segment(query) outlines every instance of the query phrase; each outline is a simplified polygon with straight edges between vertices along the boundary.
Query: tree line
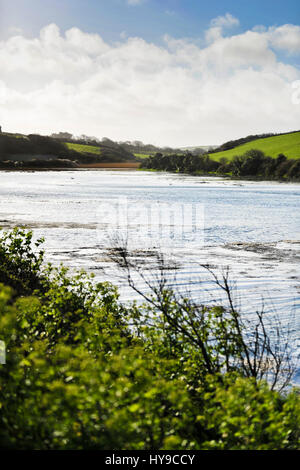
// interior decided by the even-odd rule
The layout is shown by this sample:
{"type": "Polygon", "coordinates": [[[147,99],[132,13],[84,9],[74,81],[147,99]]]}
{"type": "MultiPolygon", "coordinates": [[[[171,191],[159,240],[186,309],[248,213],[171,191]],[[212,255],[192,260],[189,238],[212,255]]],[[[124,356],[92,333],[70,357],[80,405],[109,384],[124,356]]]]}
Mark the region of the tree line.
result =
{"type": "Polygon", "coordinates": [[[142,163],[141,168],[182,173],[197,174],[209,174],[239,177],[251,177],[265,179],[293,180],[298,181],[300,178],[300,160],[289,159],[283,154],[279,154],[276,159],[266,155],[261,150],[255,149],[251,149],[241,155],[235,155],[231,161],[223,157],[218,161],[213,159],[210,155],[176,154],[165,155],[158,153],[145,159],[142,163]]]}
{"type": "Polygon", "coordinates": [[[124,148],[108,139],[104,139],[101,143],[86,136],[82,136],[78,139],[74,139],[71,134],[65,133],[61,133],[54,136],[43,136],[36,134],[30,134],[27,136],[17,136],[13,134],[0,134],[0,166],[4,168],[23,167],[33,168],[38,167],[70,167],[74,166],[74,162],[82,163],[115,162],[134,160],[134,156],[124,148]],[[78,151],[67,146],[65,142],[87,145],[91,145],[99,147],[99,155],[89,152],[90,149],[78,151]],[[32,156],[32,161],[22,162],[22,156],[32,156]],[[45,156],[52,158],[52,161],[46,161],[45,156]],[[17,158],[21,162],[14,162],[17,158]]]}

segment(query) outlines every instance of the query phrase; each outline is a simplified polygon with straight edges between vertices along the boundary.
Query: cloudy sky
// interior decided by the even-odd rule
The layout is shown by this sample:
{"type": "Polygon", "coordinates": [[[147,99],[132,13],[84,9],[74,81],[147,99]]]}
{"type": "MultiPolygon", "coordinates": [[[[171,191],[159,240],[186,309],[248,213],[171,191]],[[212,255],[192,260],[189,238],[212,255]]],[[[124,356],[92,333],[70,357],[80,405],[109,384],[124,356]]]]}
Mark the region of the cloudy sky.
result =
{"type": "Polygon", "coordinates": [[[185,146],[219,144],[227,140],[255,133],[288,131],[300,129],[300,4],[293,0],[211,1],[187,0],[0,0],[0,123],[5,131],[48,134],[59,131],[68,131],[77,135],[84,134],[121,140],[140,140],[161,145],[185,146]]]}

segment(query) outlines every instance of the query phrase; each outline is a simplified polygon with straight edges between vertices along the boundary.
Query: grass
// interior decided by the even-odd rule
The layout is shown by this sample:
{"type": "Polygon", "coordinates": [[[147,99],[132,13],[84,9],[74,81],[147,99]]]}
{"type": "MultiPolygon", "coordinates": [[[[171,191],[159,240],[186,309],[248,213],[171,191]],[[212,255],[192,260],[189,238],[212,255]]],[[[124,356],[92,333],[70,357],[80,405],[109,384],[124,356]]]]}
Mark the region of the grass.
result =
{"type": "Polygon", "coordinates": [[[148,154],[134,153],[134,156],[138,158],[144,159],[149,157],[150,155],[148,154]]]}
{"type": "Polygon", "coordinates": [[[290,159],[300,159],[300,132],[295,132],[293,133],[287,134],[260,139],[255,140],[226,151],[214,153],[210,154],[211,158],[218,161],[223,157],[225,157],[230,161],[236,155],[242,155],[247,151],[251,149],[258,149],[264,152],[268,156],[275,158],[281,153],[285,155],[290,159]]]}
{"type": "Polygon", "coordinates": [[[80,153],[88,153],[92,154],[101,155],[101,148],[95,146],[80,144],[70,143],[66,143],[67,147],[72,150],[74,150],[80,153]]]}

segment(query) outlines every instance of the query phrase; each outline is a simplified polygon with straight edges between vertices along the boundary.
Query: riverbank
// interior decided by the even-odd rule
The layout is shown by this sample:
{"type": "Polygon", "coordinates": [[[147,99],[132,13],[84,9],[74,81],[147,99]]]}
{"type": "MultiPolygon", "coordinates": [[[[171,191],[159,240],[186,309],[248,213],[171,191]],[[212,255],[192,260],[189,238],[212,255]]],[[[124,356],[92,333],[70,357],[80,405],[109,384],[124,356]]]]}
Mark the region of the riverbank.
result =
{"type": "Polygon", "coordinates": [[[55,161],[47,161],[43,162],[35,161],[32,165],[32,162],[18,162],[19,164],[10,161],[5,164],[7,162],[0,162],[0,171],[57,171],[77,170],[92,169],[131,169],[135,170],[139,169],[141,164],[138,162],[108,162],[102,163],[80,164],[73,162],[67,162],[67,163],[62,160],[55,161]]]}
{"type": "Polygon", "coordinates": [[[106,169],[139,169],[141,164],[142,163],[136,162],[116,162],[112,163],[106,162],[108,163],[100,163],[84,164],[80,164],[79,163],[78,168],[83,169],[95,169],[99,168],[106,169]]]}
{"type": "Polygon", "coordinates": [[[241,155],[235,155],[229,162],[225,157],[219,161],[214,160],[210,155],[176,154],[165,155],[157,154],[142,161],[142,167],[148,170],[160,170],[179,173],[205,176],[203,175],[240,178],[248,178],[258,180],[271,180],[300,181],[300,159],[288,159],[284,154],[280,154],[275,158],[266,155],[261,151],[254,148],[241,155]]]}
{"type": "Polygon", "coordinates": [[[112,170],[127,171],[127,170],[150,173],[172,174],[175,175],[189,176],[201,178],[212,178],[218,180],[222,179],[230,181],[238,181],[240,182],[245,181],[262,183],[265,182],[273,183],[300,184],[300,178],[294,179],[282,178],[278,179],[253,176],[244,176],[240,177],[226,174],[219,174],[216,172],[197,172],[191,173],[175,171],[171,171],[156,169],[141,168],[141,162],[137,163],[129,162],[121,162],[119,163],[105,163],[83,164],[79,164],[72,166],[48,166],[14,166],[0,167],[0,171],[7,172],[22,172],[26,173],[37,172],[54,172],[94,170],[112,170]]]}
{"type": "Polygon", "coordinates": [[[186,176],[192,176],[197,177],[222,179],[230,181],[238,181],[261,182],[289,183],[300,184],[300,178],[293,179],[283,178],[270,178],[255,176],[236,176],[228,174],[222,174],[215,172],[202,172],[200,171],[194,172],[170,171],[162,169],[147,168],[143,168],[139,167],[138,170],[141,171],[159,173],[165,173],[181,175],[186,176]]]}

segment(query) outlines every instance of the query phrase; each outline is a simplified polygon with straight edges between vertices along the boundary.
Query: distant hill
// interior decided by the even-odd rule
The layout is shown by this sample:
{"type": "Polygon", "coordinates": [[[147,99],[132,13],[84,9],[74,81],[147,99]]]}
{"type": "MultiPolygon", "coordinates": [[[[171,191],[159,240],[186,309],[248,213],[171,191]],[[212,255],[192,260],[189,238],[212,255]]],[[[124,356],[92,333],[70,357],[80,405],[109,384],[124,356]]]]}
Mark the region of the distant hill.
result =
{"type": "Polygon", "coordinates": [[[187,151],[195,152],[196,151],[200,150],[205,152],[210,151],[217,148],[219,146],[215,145],[207,145],[205,146],[195,146],[181,147],[180,150],[187,151]]]}
{"type": "Polygon", "coordinates": [[[134,161],[136,160],[135,156],[131,153],[124,149],[119,145],[113,142],[102,143],[98,143],[95,145],[86,144],[82,143],[78,143],[74,142],[64,142],[69,151],[78,153],[78,159],[82,162],[98,163],[107,162],[117,162],[134,161]]]}
{"type": "Polygon", "coordinates": [[[35,134],[26,135],[7,133],[0,133],[0,161],[21,162],[28,162],[32,160],[42,162],[60,159],[67,164],[67,161],[76,162],[80,164],[84,164],[112,162],[129,162],[136,161],[134,155],[116,143],[108,139],[103,142],[75,140],[64,142],[59,138],[51,136],[43,136],[35,134]]]}
{"type": "Polygon", "coordinates": [[[195,155],[207,154],[215,161],[218,162],[225,157],[229,163],[236,155],[240,156],[252,149],[261,150],[267,156],[274,158],[283,153],[288,159],[300,160],[300,131],[290,132],[291,133],[251,135],[240,139],[227,142],[216,148],[212,146],[184,147],[180,149],[160,148],[149,144],[145,145],[140,141],[128,142],[115,142],[105,137],[101,141],[94,137],[82,136],[76,139],[69,133],[63,132],[49,136],[43,136],[35,134],[24,135],[17,133],[0,133],[0,161],[23,162],[37,161],[45,164],[47,160],[50,166],[52,161],[60,159],[62,165],[90,164],[140,162],[149,156],[157,154],[168,155],[174,154],[195,155]]]}
{"type": "Polygon", "coordinates": [[[203,146],[179,148],[164,147],[160,147],[150,144],[145,144],[140,141],[115,142],[107,138],[100,140],[98,138],[84,135],[75,138],[70,132],[63,132],[55,133],[50,136],[43,136],[35,134],[26,135],[18,133],[8,133],[2,132],[0,135],[0,161],[8,160],[18,162],[30,161],[32,159],[43,161],[58,158],[67,160],[76,161],[80,164],[99,164],[107,162],[113,163],[132,162],[140,162],[151,155],[158,153],[190,153],[203,154],[217,146],[203,146]]]}
{"type": "Polygon", "coordinates": [[[141,164],[142,169],[165,171],[198,175],[206,175],[223,176],[237,178],[247,178],[263,180],[300,181],[300,131],[296,131],[284,134],[271,135],[250,136],[234,141],[227,142],[215,150],[199,154],[183,151],[174,154],[157,154],[144,159],[141,164]]]}
{"type": "MultiPolygon", "coordinates": [[[[240,145],[234,145],[234,143],[240,141],[233,141],[226,144],[235,146],[229,150],[226,150],[210,152],[210,156],[215,160],[218,161],[222,158],[227,158],[230,162],[234,156],[243,154],[250,149],[257,149],[263,151],[268,156],[275,158],[280,154],[284,154],[289,159],[300,159],[300,130],[295,132],[265,137],[250,138],[249,141],[240,145]]],[[[221,148],[225,146],[225,143],[221,148]]]]}

